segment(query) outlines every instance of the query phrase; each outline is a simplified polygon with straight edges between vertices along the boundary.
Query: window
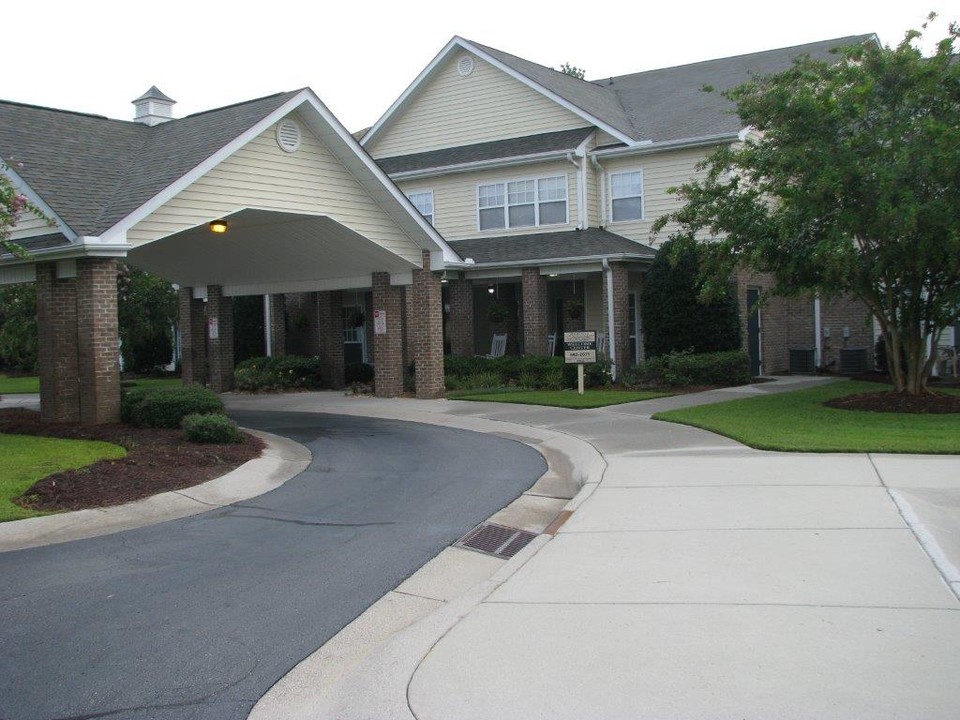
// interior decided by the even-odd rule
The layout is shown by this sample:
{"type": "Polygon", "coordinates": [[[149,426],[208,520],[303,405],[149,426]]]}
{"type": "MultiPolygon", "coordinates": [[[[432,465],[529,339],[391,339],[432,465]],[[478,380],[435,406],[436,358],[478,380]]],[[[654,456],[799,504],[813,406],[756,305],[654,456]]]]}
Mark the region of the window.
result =
{"type": "Polygon", "coordinates": [[[567,222],[567,176],[558,176],[532,180],[522,180],[478,186],[478,224],[480,230],[528,227],[552,224],[563,224],[567,222]]]}
{"type": "Polygon", "coordinates": [[[643,219],[643,176],[642,171],[631,171],[633,172],[615,173],[610,174],[611,216],[612,221],[639,220],[643,219]]]}
{"type": "Polygon", "coordinates": [[[433,190],[420,192],[412,193],[407,196],[410,201],[426,220],[432,225],[434,224],[434,203],[433,190]]]}

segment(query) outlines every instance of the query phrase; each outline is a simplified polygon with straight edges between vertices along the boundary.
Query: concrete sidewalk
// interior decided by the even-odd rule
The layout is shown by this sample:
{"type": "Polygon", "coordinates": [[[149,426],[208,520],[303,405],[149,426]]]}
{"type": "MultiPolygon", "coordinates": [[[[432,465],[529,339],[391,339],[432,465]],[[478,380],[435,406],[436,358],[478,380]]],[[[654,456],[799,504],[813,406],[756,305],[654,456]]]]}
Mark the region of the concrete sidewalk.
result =
{"type": "MultiPolygon", "coordinates": [[[[326,393],[251,400],[236,397],[230,404],[281,403],[285,409],[379,416],[492,430],[500,423],[551,433],[555,447],[590,443],[605,463],[601,482],[571,501],[575,511],[554,537],[542,536],[485,582],[409,626],[399,621],[388,638],[366,643],[362,657],[337,670],[339,647],[318,653],[317,682],[292,691],[281,682],[264,707],[283,708],[283,717],[463,719],[472,718],[732,718],[945,719],[960,716],[960,604],[949,583],[959,590],[960,457],[786,454],[754,451],[725,438],[691,428],[651,421],[649,414],[668,407],[791,389],[805,384],[780,382],[588,411],[446,401],[371,400],[326,393]]],[[[367,627],[363,616],[341,635],[363,641],[367,627]]]]}

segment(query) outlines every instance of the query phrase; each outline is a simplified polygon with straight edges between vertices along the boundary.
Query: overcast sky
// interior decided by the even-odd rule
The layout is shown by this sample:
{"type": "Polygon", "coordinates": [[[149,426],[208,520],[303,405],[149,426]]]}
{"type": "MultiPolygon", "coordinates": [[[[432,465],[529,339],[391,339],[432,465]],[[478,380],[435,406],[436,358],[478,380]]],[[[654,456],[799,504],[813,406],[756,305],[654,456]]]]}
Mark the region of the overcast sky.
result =
{"type": "Polygon", "coordinates": [[[0,80],[0,99],[132,119],[132,100],[154,84],[176,101],[175,117],[309,85],[351,131],[372,125],[452,36],[458,35],[554,68],[565,62],[584,68],[591,79],[863,33],[876,33],[884,44],[898,44],[907,28],[918,28],[932,9],[944,15],[931,28],[928,45],[944,36],[949,13],[958,14],[942,0],[838,0],[697,2],[682,0],[654,4],[638,0],[583,3],[486,0],[465,2],[422,0],[416,3],[363,1],[337,2],[286,0],[251,3],[217,0],[161,0],[152,2],[93,0],[27,0],[6,8],[3,41],[7,61],[0,80]]]}

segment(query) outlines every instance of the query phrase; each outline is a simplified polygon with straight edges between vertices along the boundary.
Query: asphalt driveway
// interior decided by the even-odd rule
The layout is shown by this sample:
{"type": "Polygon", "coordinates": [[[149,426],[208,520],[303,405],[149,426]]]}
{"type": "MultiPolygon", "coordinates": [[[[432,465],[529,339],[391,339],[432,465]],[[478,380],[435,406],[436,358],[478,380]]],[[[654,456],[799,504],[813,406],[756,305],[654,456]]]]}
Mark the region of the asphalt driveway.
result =
{"type": "Polygon", "coordinates": [[[205,514],[99,538],[0,554],[0,719],[5,720],[158,719],[245,718],[253,704],[277,680],[369,606],[465,532],[517,497],[547,469],[541,456],[523,444],[487,435],[404,422],[303,413],[239,412],[234,416],[244,425],[287,436],[309,447],[315,459],[307,470],[274,492],[205,514]]]}

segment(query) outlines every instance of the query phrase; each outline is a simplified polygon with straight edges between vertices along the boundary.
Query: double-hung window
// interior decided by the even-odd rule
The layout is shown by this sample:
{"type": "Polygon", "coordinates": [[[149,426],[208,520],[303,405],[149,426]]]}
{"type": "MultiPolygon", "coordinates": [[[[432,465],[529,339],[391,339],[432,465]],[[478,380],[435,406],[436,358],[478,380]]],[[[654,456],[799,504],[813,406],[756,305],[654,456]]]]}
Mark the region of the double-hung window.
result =
{"type": "Polygon", "coordinates": [[[610,174],[611,217],[612,221],[639,220],[643,219],[643,174],[641,170],[626,172],[610,174]]]}
{"type": "Polygon", "coordinates": [[[433,190],[429,191],[417,192],[407,195],[408,199],[427,221],[432,225],[434,224],[434,201],[433,190]]]}
{"type": "Polygon", "coordinates": [[[567,222],[567,177],[559,176],[530,180],[522,180],[478,186],[478,222],[480,230],[529,227],[551,224],[562,224],[567,222]]]}

